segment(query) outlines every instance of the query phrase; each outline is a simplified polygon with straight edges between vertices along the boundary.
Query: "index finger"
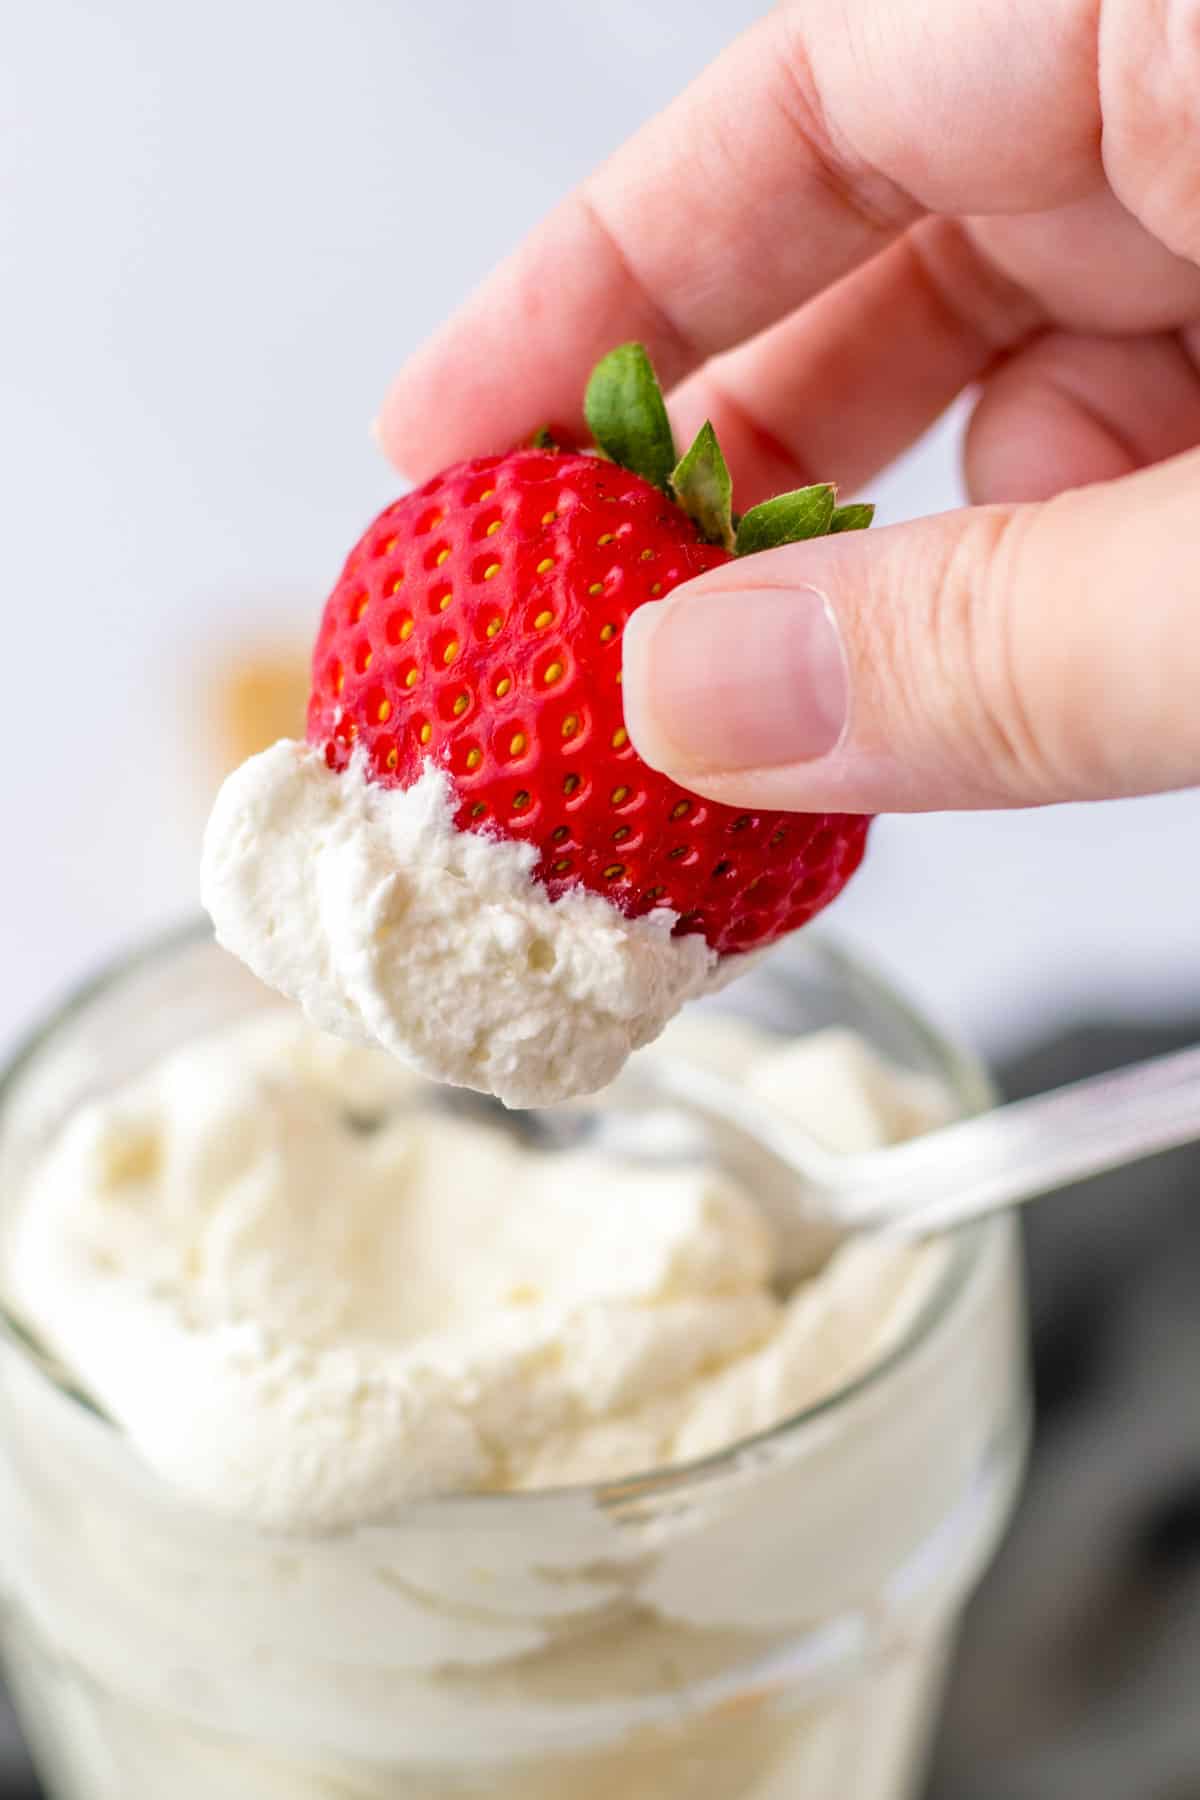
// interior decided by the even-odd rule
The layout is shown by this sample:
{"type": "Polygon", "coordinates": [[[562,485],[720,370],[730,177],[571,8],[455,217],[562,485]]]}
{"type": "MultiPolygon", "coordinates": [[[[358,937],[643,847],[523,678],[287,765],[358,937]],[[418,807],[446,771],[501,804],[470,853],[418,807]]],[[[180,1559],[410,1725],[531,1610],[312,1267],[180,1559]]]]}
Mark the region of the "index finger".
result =
{"type": "Polygon", "coordinates": [[[583,385],[591,365],[616,342],[636,337],[646,345],[665,385],[785,315],[880,249],[924,212],[1038,211],[1088,191],[1099,174],[1099,123],[1092,0],[975,0],[966,19],[959,0],[925,0],[920,16],[890,0],[797,0],[765,17],[553,212],[400,372],[377,424],[384,451],[415,480],[466,454],[504,448],[545,424],[578,428],[583,385]]]}

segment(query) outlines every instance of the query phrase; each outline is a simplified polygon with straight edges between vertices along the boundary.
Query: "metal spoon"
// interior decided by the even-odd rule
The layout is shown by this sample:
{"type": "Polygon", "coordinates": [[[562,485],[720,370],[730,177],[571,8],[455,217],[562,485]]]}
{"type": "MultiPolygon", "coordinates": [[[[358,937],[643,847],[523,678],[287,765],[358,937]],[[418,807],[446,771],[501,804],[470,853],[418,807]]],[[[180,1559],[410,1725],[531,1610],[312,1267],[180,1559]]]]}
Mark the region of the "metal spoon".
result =
{"type": "Polygon", "coordinates": [[[587,1150],[638,1163],[660,1164],[689,1159],[710,1159],[744,1181],[776,1225],[780,1274],[796,1275],[821,1262],[845,1235],[869,1229],[912,1238],[942,1231],[1085,1178],[1200,1138],[1200,1050],[1199,1045],[996,1108],[886,1149],[848,1156],[826,1150],[805,1131],[718,1076],[668,1057],[647,1053],[604,1095],[575,1105],[521,1113],[467,1090],[440,1090],[438,1105],[480,1117],[538,1151],[587,1150]]]}
{"type": "Polygon", "coordinates": [[[1200,1045],[1004,1105],[883,1150],[853,1155],[835,1154],[731,1085],[700,1071],[665,1061],[655,1069],[654,1085],[709,1122],[725,1151],[754,1183],[791,1247],[791,1260],[812,1261],[814,1231],[834,1240],[852,1231],[877,1230],[913,1237],[952,1228],[986,1214],[1200,1138],[1200,1045]]]}

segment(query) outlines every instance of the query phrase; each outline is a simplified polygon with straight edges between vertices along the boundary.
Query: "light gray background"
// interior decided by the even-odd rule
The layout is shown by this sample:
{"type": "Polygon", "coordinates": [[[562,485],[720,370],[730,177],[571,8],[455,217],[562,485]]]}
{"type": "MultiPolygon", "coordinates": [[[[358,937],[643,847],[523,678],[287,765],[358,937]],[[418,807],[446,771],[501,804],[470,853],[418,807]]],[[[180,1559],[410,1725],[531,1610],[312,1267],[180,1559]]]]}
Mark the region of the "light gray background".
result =
{"type": "MultiPolygon", "coordinates": [[[[155,0],[41,0],[10,13],[0,77],[0,494],[4,576],[0,791],[4,870],[0,941],[0,1039],[99,954],[192,903],[205,773],[188,765],[189,726],[223,635],[313,618],[349,542],[395,486],[367,438],[367,425],[391,369],[528,223],[755,15],[752,0],[404,4],[404,0],[216,0],[203,7],[162,6],[155,0]]],[[[1200,801],[1195,795],[1023,816],[893,820],[878,827],[871,863],[836,918],[933,1006],[993,1051],[1055,1014],[1194,1008],[1200,995],[1196,934],[1200,801]]],[[[957,494],[952,424],[875,488],[887,519],[954,504],[957,494]]]]}

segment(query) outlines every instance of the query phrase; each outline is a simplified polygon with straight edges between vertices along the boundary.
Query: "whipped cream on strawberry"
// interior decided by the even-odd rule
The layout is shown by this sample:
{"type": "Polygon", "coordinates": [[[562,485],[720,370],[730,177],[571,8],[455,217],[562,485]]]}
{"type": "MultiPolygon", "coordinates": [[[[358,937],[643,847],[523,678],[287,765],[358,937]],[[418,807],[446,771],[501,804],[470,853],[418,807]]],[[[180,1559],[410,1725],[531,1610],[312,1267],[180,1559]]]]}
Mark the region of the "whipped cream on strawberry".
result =
{"type": "Polygon", "coordinates": [[[813,917],[838,895],[861,863],[870,820],[858,815],[744,811],[689,792],[643,762],[631,741],[622,703],[622,633],[632,613],[739,555],[870,524],[870,506],[838,506],[835,487],[820,483],[733,514],[731,478],[709,424],[680,457],[661,390],[643,347],[626,343],[602,358],[588,382],[583,406],[598,454],[544,443],[458,462],[385,508],[358,538],[324,606],[314,645],[305,748],[285,740],[232,775],[218,799],[205,846],[203,895],[221,941],[328,1030],[387,1050],[425,1074],[530,1107],[596,1091],[685,1004],[813,917]]]}
{"type": "Polygon", "coordinates": [[[313,1024],[352,1041],[381,1048],[431,1078],[492,1093],[511,1106],[539,1106],[597,1090],[613,1079],[632,1052],[653,1040],[687,1001],[722,984],[746,958],[718,956],[701,935],[672,935],[678,917],[666,907],[632,920],[601,896],[578,887],[555,900],[532,875],[538,852],[528,843],[457,829],[450,779],[430,762],[411,787],[385,787],[368,779],[358,758],[340,772],[331,771],[320,751],[285,739],[234,771],[218,795],[205,837],[201,892],[219,941],[271,986],[298,1002],[313,1024]]]}

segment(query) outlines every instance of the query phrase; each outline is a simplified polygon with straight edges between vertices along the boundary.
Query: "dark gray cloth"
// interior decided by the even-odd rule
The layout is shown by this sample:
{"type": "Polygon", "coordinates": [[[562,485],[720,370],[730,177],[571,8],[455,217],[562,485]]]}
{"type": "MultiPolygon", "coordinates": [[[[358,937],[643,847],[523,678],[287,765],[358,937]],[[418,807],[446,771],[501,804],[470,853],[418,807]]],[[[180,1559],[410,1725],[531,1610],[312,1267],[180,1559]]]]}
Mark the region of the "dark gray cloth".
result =
{"type": "MultiPolygon", "coordinates": [[[[928,1800],[1200,1800],[1200,1150],[1187,1150],[1081,1186],[1026,1212],[1038,1432],[1028,1486],[1012,1530],[970,1610],[937,1750],[928,1800]]],[[[1200,1039],[1200,1021],[1187,1029],[1084,1027],[1036,1048],[1002,1073],[1003,1089],[1014,1098],[1200,1039]]],[[[0,1713],[0,1800],[39,1800],[9,1713],[0,1713]]]]}
{"type": "MultiPolygon", "coordinates": [[[[1200,1800],[1200,1150],[1191,1148],[1074,1188],[1025,1212],[1038,1425],[1029,1482],[1013,1528],[971,1608],[951,1688],[929,1800],[1200,1800]]],[[[1012,1098],[1200,1040],[1199,1020],[1184,1030],[1086,1026],[1034,1050],[1005,1072],[1004,1088],[1012,1098]]]]}

